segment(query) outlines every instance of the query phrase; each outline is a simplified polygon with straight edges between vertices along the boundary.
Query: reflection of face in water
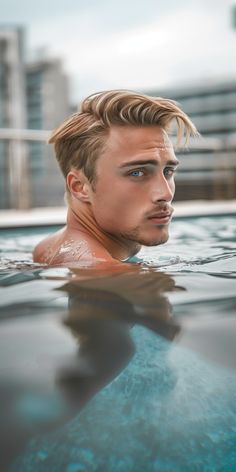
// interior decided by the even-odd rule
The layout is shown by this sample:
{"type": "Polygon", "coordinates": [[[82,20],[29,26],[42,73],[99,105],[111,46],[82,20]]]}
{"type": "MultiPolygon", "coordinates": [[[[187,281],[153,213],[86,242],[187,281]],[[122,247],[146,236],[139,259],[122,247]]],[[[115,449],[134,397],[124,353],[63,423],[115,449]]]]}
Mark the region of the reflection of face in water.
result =
{"type": "Polygon", "coordinates": [[[64,322],[71,330],[79,343],[78,355],[75,363],[69,365],[59,372],[58,382],[67,398],[78,408],[82,407],[97,391],[113,379],[128,363],[136,351],[130,330],[135,324],[142,325],[167,339],[172,340],[179,331],[179,327],[173,320],[170,313],[171,307],[166,296],[166,292],[178,289],[170,275],[136,268],[136,271],[114,274],[108,273],[96,278],[96,274],[89,279],[83,279],[83,273],[77,271],[76,278],[59,289],[65,291],[69,294],[69,308],[68,315],[64,322]]]}
{"type": "MultiPolygon", "coordinates": [[[[42,355],[45,345],[40,346],[43,330],[35,344],[32,359],[32,375],[28,384],[27,375],[25,384],[11,383],[1,386],[1,404],[3,405],[4,427],[0,433],[0,448],[5,452],[0,459],[0,469],[4,470],[24,448],[29,438],[36,434],[44,434],[56,430],[74,417],[91,398],[125,368],[135,353],[135,346],[132,337],[132,327],[137,324],[142,325],[172,341],[179,329],[171,318],[170,306],[165,292],[177,289],[172,278],[167,275],[147,270],[141,270],[135,266],[125,272],[106,272],[86,270],[74,272],[72,280],[59,288],[68,294],[69,302],[68,311],[64,323],[71,331],[78,342],[78,352],[69,360],[61,354],[58,362],[57,355],[48,358],[49,364],[45,370],[45,380],[43,376],[45,366],[44,361],[38,364],[38,352],[42,355]],[[56,376],[59,391],[51,389],[56,376]],[[38,406],[43,412],[42,419],[38,412],[38,406]],[[34,367],[35,358],[40,372],[34,367]]],[[[62,338],[56,334],[53,329],[51,338],[57,348],[62,338]]],[[[19,373],[27,369],[19,358],[19,373]]],[[[21,312],[19,303],[16,309],[21,312]]],[[[15,342],[18,335],[13,335],[15,342]]]]}

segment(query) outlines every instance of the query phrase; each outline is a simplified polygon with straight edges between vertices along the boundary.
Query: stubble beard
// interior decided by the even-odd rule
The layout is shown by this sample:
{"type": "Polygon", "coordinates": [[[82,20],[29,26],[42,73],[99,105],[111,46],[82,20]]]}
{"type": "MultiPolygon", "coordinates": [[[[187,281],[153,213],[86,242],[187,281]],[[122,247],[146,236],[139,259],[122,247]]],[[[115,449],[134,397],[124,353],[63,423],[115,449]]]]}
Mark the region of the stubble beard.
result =
{"type": "MultiPolygon", "coordinates": [[[[153,246],[157,246],[163,244],[167,242],[169,238],[169,234],[167,230],[167,232],[156,237],[150,240],[141,236],[139,227],[136,227],[129,231],[124,232],[120,234],[122,238],[123,239],[134,242],[137,244],[149,247],[153,246]]],[[[164,228],[164,224],[163,226],[160,226],[160,231],[162,227],[163,228],[164,228]]],[[[166,229],[166,224],[165,227],[166,229]]]]}

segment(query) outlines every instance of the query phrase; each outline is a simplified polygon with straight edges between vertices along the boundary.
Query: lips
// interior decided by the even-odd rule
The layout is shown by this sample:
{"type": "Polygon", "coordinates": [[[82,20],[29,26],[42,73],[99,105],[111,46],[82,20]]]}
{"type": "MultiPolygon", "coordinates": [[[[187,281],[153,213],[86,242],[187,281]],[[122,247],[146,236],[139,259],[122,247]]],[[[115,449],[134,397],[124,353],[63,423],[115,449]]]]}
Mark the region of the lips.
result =
{"type": "Polygon", "coordinates": [[[155,213],[154,213],[148,216],[148,220],[149,220],[155,224],[168,224],[170,221],[173,211],[167,211],[169,212],[161,211],[163,212],[155,213]]]}
{"type": "Polygon", "coordinates": [[[155,218],[160,219],[168,217],[171,217],[171,213],[165,213],[161,212],[163,213],[157,213],[150,216],[149,215],[149,219],[154,219],[152,218],[157,219],[155,218]]]}

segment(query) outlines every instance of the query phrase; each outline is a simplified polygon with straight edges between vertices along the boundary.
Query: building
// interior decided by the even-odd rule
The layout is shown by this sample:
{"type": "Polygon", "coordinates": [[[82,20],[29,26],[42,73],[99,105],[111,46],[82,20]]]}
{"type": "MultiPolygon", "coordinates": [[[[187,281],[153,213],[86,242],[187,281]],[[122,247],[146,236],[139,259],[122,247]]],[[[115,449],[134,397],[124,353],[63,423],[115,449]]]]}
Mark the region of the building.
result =
{"type": "Polygon", "coordinates": [[[171,98],[177,101],[194,122],[201,135],[201,139],[192,142],[189,151],[186,153],[180,152],[181,162],[180,170],[177,174],[176,179],[177,183],[176,194],[176,200],[211,199],[231,199],[236,198],[236,79],[234,80],[224,80],[216,82],[197,84],[182,88],[148,91],[147,93],[151,95],[171,98]]]}
{"type": "Polygon", "coordinates": [[[30,63],[26,63],[24,42],[25,36],[23,28],[12,26],[0,26],[0,208],[24,208],[44,206],[51,206],[63,204],[63,193],[64,183],[51,149],[46,143],[44,130],[50,130],[56,127],[64,118],[70,114],[68,80],[63,70],[60,60],[42,58],[30,63]],[[25,130],[37,130],[38,133],[29,133],[29,140],[25,130]]]}
{"type": "MultiPolygon", "coordinates": [[[[24,32],[22,28],[6,26],[0,28],[0,129],[10,128],[17,129],[26,128],[26,105],[25,96],[24,51],[24,32]]],[[[16,195],[20,194],[20,187],[22,187],[22,174],[21,169],[25,168],[25,159],[26,154],[25,143],[17,140],[12,141],[4,140],[0,140],[0,208],[14,207],[19,204],[24,207],[27,190],[21,193],[20,203],[16,201],[16,195]]]]}
{"type": "MultiPolygon", "coordinates": [[[[52,130],[62,122],[70,113],[69,103],[68,80],[63,71],[61,62],[57,60],[41,59],[26,66],[26,91],[27,113],[27,128],[38,130],[52,130]]],[[[40,142],[31,142],[29,145],[29,161],[30,180],[33,184],[31,206],[57,206],[63,204],[64,186],[64,182],[54,157],[52,147],[40,142]]]]}

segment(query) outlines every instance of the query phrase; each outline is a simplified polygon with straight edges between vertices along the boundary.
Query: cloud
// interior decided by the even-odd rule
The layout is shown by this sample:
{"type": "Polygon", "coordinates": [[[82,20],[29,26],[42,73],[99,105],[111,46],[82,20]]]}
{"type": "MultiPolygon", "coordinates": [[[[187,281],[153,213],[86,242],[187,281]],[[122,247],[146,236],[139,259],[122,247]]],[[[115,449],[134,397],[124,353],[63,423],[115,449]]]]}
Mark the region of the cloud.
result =
{"type": "MultiPolygon", "coordinates": [[[[231,0],[178,0],[168,0],[161,2],[157,0],[135,1],[121,0],[117,1],[100,0],[96,3],[92,0],[69,0],[57,3],[53,0],[46,5],[46,0],[42,0],[36,7],[30,4],[25,16],[29,21],[29,41],[31,48],[47,45],[50,56],[61,57],[72,80],[73,99],[77,101],[81,97],[94,91],[109,88],[128,88],[139,89],[162,88],[166,85],[185,83],[205,77],[236,74],[236,64],[234,60],[236,41],[236,32],[230,31],[230,10],[231,0]]],[[[9,0],[11,6],[15,3],[15,9],[11,8],[12,14],[19,14],[18,3],[9,0]]],[[[22,0],[19,19],[24,17],[24,4],[27,0],[22,0]]]]}
{"type": "MultiPolygon", "coordinates": [[[[79,21],[77,35],[73,29],[73,22],[69,22],[71,34],[65,35],[62,41],[56,40],[51,47],[51,53],[63,56],[66,60],[66,65],[73,78],[74,95],[80,97],[94,91],[109,88],[134,88],[138,89],[162,87],[166,85],[194,80],[206,76],[222,75],[226,70],[236,74],[236,63],[229,58],[233,56],[236,43],[236,35],[229,29],[228,18],[228,13],[225,9],[223,14],[214,13],[209,7],[203,11],[195,2],[195,7],[190,5],[168,13],[158,19],[139,26],[103,35],[96,34],[96,28],[90,36],[85,34],[89,23],[91,28],[95,27],[95,18],[84,12],[79,21]]],[[[60,29],[59,23],[56,29],[60,29]]]]}

